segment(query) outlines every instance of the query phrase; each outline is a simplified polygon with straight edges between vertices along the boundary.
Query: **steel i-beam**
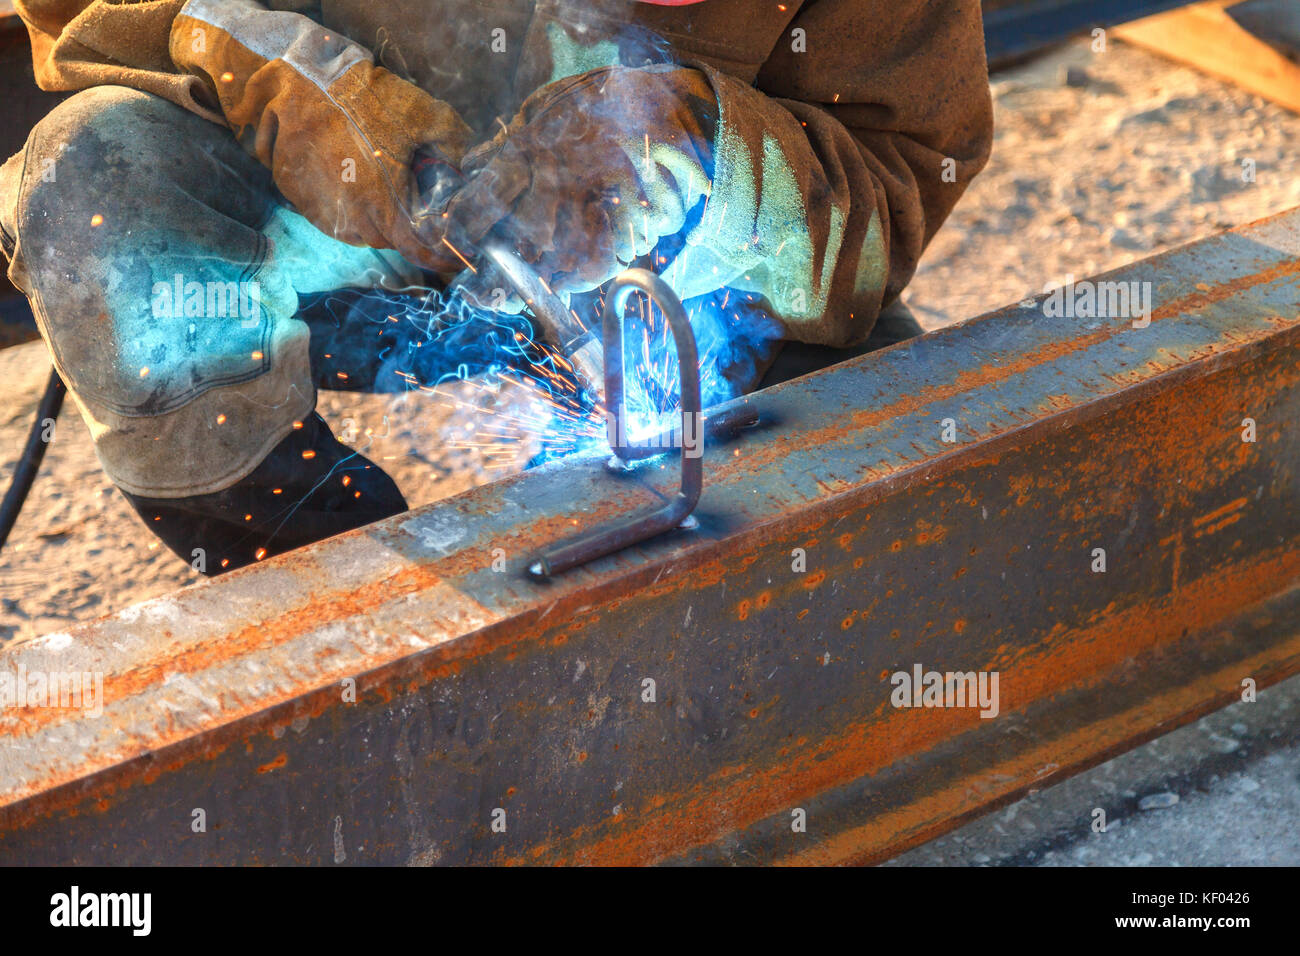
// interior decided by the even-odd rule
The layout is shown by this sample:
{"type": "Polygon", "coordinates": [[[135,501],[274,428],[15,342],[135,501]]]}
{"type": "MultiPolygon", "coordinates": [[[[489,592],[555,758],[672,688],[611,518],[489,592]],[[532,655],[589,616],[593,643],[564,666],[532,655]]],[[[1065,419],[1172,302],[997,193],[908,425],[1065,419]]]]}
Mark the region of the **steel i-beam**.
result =
{"type": "MultiPolygon", "coordinates": [[[[1034,300],[751,396],[764,423],[711,453],[695,531],[679,531],[538,584],[524,574],[530,556],[579,530],[656,506],[677,489],[673,466],[611,476],[598,458],[562,461],[1,653],[0,678],[102,674],[103,700],[77,708],[12,704],[0,710],[0,862],[444,863],[839,862],[881,860],[986,810],[1300,670],[1300,471],[1300,215],[1291,212],[1116,271],[1104,281],[1130,283],[1130,312],[1150,291],[1150,317],[1091,316],[1034,300]],[[900,706],[895,675],[924,671],[999,675],[996,717],[970,706],[900,706]]],[[[1119,286],[1092,287],[1114,306],[1119,286]]]]}

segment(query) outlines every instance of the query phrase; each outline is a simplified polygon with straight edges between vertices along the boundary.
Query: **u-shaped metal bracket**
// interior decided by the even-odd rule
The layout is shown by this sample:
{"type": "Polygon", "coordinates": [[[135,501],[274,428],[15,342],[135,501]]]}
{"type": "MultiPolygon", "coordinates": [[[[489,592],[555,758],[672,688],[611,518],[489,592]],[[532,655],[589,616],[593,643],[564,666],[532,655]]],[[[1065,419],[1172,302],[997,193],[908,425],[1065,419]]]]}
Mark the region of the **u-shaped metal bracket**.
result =
{"type": "MultiPolygon", "coordinates": [[[[603,332],[605,397],[608,441],[616,456],[625,463],[647,458],[680,448],[681,486],[677,494],[662,508],[553,546],[528,565],[528,571],[534,578],[545,578],[615,552],[679,526],[690,516],[700,497],[703,481],[703,448],[700,370],[695,336],[682,303],[667,283],[654,273],[643,269],[629,269],[614,279],[608,291],[602,320],[603,332]],[[673,334],[680,370],[681,441],[669,443],[660,436],[647,443],[632,444],[627,440],[623,364],[623,314],[628,298],[639,290],[660,308],[673,334]]],[[[728,416],[723,425],[738,427],[737,416],[728,416]]],[[[752,411],[743,418],[753,419],[752,411]]]]}

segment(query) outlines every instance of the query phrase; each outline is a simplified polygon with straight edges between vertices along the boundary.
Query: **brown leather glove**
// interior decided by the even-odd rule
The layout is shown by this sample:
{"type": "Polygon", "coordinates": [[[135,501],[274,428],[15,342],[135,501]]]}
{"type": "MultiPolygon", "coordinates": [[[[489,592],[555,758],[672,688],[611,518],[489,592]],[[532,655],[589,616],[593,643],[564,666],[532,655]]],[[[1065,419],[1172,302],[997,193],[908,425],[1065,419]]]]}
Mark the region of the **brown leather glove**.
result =
{"type": "Polygon", "coordinates": [[[470,129],[452,108],[374,63],[371,52],[299,14],[269,10],[250,0],[189,0],[173,22],[170,49],[177,68],[207,79],[228,122],[245,147],[271,170],[277,187],[315,227],[349,244],[396,249],[409,259],[437,272],[457,272],[463,265],[441,241],[441,217],[420,215],[418,189],[410,167],[418,148],[455,166],[469,143],[470,129]]]}
{"type": "MultiPolygon", "coordinates": [[[[712,144],[718,104],[703,73],[692,69],[665,67],[638,69],[611,66],[556,81],[531,95],[507,129],[469,154],[463,164],[469,183],[452,197],[448,209],[456,241],[475,246],[491,233],[532,263],[557,292],[580,292],[598,287],[655,246],[659,239],[680,232],[691,209],[708,195],[712,173],[712,144]]],[[[483,275],[469,282],[470,288],[486,298],[492,277],[483,275]]]]}

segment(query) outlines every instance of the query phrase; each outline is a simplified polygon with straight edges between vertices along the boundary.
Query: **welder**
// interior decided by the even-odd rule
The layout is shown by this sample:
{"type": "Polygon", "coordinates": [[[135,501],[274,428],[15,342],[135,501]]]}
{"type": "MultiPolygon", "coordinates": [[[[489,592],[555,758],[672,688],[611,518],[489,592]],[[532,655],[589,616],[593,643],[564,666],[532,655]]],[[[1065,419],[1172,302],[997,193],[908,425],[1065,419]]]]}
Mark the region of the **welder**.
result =
{"type": "MultiPolygon", "coordinates": [[[[302,303],[322,290],[440,288],[456,279],[488,299],[499,278],[477,252],[487,240],[507,244],[559,293],[584,294],[646,256],[683,299],[729,288],[758,300],[792,351],[860,347],[914,273],[919,256],[990,152],[991,111],[978,0],[304,0],[15,0],[31,36],[37,82],[45,90],[76,91],[35,127],[23,151],[0,167],[0,229],[12,281],[28,295],[53,361],[90,429],[102,467],[150,527],[177,554],[212,574],[405,510],[403,496],[383,470],[337,440],[315,410],[317,386],[336,383],[302,303]]],[[[751,388],[771,363],[770,353],[752,365],[751,388]]],[[[348,385],[370,384],[362,366],[348,385]]]]}

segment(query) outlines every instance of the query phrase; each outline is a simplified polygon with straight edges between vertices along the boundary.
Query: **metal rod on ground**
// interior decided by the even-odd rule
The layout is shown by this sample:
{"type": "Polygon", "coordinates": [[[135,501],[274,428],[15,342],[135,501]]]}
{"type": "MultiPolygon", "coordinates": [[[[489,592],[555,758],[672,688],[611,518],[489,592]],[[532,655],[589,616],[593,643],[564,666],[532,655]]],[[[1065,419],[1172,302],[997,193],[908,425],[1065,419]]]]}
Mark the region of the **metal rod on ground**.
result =
{"type": "Polygon", "coordinates": [[[43,435],[46,421],[54,422],[60,410],[66,393],[66,387],[55,369],[52,367],[23,451],[15,467],[10,485],[0,506],[0,549],[4,546],[24,504],[41,464],[48,444],[43,435]]]}

